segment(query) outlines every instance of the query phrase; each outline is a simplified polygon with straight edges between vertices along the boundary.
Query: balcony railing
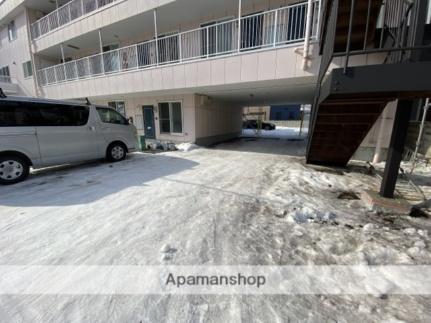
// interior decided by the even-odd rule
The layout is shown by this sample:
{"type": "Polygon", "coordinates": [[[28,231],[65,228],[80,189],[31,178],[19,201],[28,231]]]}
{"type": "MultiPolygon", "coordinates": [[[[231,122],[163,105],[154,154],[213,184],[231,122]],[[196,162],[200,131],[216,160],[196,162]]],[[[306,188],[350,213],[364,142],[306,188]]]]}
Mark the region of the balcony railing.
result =
{"type": "Polygon", "coordinates": [[[64,5],[35,22],[31,26],[31,35],[33,40],[34,40],[80,17],[98,9],[118,0],[72,0],[64,5]]]}
{"type": "MultiPolygon", "coordinates": [[[[42,69],[38,71],[38,84],[42,86],[122,72],[195,60],[205,59],[217,56],[239,53],[252,50],[273,48],[301,42],[305,40],[307,9],[309,3],[302,3],[273,10],[242,17],[240,31],[238,19],[236,19],[160,38],[102,53],[42,69]]],[[[316,40],[318,29],[319,1],[312,2],[312,21],[311,38],[316,40]]]]}

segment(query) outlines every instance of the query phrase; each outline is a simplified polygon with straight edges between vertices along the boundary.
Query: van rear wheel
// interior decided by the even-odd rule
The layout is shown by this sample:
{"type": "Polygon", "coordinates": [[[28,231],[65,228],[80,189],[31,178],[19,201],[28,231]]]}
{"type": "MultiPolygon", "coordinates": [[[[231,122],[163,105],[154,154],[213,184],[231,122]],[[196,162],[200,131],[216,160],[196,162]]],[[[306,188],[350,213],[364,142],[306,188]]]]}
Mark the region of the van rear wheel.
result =
{"type": "Polygon", "coordinates": [[[121,143],[113,143],[108,147],[107,152],[107,157],[108,161],[113,162],[117,162],[121,161],[125,159],[127,154],[127,150],[125,145],[121,143]]]}
{"type": "Polygon", "coordinates": [[[28,176],[30,167],[28,163],[23,158],[16,156],[2,156],[0,159],[0,185],[8,185],[17,183],[25,180],[28,176]]]}

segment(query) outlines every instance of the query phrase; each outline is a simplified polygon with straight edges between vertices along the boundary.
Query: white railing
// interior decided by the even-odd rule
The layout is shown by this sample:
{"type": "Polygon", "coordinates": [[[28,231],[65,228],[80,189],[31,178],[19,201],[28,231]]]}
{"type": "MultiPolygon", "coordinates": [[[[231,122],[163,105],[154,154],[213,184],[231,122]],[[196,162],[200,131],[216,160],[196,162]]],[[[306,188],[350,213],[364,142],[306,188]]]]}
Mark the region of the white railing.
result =
{"type": "Polygon", "coordinates": [[[0,82],[5,83],[12,83],[12,80],[10,76],[6,75],[0,75],[0,82]]]}
{"type": "Polygon", "coordinates": [[[96,10],[101,7],[105,6],[118,0],[72,0],[59,8],[31,24],[31,35],[33,40],[37,39],[43,35],[64,25],[86,14],[96,10]]]}
{"type": "MultiPolygon", "coordinates": [[[[303,42],[305,38],[306,20],[308,3],[301,3],[282,8],[248,16],[241,18],[241,38],[239,43],[238,19],[224,22],[152,40],[107,52],[102,53],[39,70],[37,74],[38,84],[43,86],[132,70],[140,69],[230,54],[259,49],[265,49],[283,46],[294,43],[303,42]]],[[[313,24],[311,36],[316,40],[318,28],[318,15],[320,2],[316,1],[313,5],[313,24]]]]}

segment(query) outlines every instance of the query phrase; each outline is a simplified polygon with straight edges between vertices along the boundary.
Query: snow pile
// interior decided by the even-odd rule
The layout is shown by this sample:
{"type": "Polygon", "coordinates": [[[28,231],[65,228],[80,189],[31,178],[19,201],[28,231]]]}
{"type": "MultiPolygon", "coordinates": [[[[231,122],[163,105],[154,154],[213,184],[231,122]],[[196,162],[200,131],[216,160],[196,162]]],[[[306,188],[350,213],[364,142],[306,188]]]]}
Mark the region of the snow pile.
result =
{"type": "Polygon", "coordinates": [[[311,223],[316,222],[329,222],[335,219],[336,215],[330,212],[322,212],[313,209],[309,207],[301,207],[303,208],[296,209],[288,214],[288,221],[293,222],[299,224],[311,223]]]}
{"type": "Polygon", "coordinates": [[[193,150],[201,148],[197,145],[192,143],[182,143],[177,145],[176,144],[176,148],[180,151],[188,152],[193,150]]]}
{"type": "Polygon", "coordinates": [[[245,137],[271,138],[290,139],[296,139],[305,138],[308,132],[308,129],[304,129],[296,128],[285,127],[277,126],[275,130],[261,130],[259,131],[255,129],[243,129],[242,135],[245,137]]]}

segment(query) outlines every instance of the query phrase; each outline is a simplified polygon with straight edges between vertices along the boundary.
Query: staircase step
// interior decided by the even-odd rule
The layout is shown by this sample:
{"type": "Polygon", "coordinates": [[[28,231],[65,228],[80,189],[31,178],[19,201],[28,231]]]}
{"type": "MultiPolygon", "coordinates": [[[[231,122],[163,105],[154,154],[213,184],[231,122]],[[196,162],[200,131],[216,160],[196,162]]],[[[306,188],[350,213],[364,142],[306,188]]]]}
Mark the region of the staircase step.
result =
{"type": "Polygon", "coordinates": [[[353,114],[335,115],[337,114],[331,115],[320,115],[320,113],[317,120],[319,124],[346,124],[344,125],[351,124],[365,124],[374,123],[379,114],[369,115],[367,114],[363,115],[353,114]]]}
{"type": "Polygon", "coordinates": [[[319,105],[316,120],[310,141],[307,157],[307,161],[311,163],[330,165],[344,166],[354,154],[382,112],[387,103],[392,98],[375,98],[365,97],[361,98],[356,94],[355,96],[339,98],[328,98],[319,105]]]}

